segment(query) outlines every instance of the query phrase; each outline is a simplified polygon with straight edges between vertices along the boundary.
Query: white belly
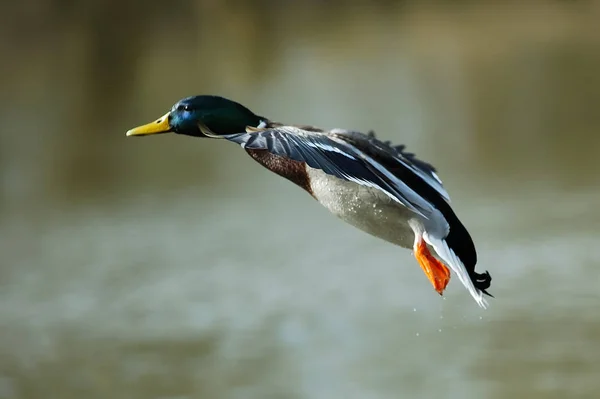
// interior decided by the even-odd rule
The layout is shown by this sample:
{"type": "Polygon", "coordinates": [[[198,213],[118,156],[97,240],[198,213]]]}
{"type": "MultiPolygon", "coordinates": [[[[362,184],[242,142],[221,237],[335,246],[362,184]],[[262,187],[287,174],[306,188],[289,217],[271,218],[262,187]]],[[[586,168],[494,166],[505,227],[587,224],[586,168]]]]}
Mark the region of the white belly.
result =
{"type": "Polygon", "coordinates": [[[309,177],[314,197],[331,212],[346,222],[372,235],[397,245],[407,248],[412,248],[414,241],[414,233],[408,223],[409,219],[419,218],[418,216],[390,198],[379,190],[343,180],[326,174],[320,170],[307,167],[309,177]]]}

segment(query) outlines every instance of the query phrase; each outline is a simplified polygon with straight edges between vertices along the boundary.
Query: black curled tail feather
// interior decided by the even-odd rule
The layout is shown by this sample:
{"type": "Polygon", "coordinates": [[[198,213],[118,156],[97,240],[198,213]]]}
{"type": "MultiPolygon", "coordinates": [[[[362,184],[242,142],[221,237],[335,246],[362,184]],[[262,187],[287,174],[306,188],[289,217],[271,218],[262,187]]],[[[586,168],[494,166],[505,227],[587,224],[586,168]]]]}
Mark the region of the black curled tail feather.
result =
{"type": "Polygon", "coordinates": [[[491,285],[492,278],[488,271],[484,273],[479,273],[473,272],[470,276],[473,283],[475,287],[483,292],[484,294],[493,298],[493,295],[486,291],[491,285]]]}
{"type": "Polygon", "coordinates": [[[491,285],[492,278],[489,272],[479,273],[475,272],[475,268],[477,261],[477,255],[475,247],[471,237],[467,230],[454,213],[449,206],[442,211],[449,225],[449,233],[446,239],[448,246],[463,263],[474,286],[483,293],[488,296],[493,297],[487,290],[491,285]]]}

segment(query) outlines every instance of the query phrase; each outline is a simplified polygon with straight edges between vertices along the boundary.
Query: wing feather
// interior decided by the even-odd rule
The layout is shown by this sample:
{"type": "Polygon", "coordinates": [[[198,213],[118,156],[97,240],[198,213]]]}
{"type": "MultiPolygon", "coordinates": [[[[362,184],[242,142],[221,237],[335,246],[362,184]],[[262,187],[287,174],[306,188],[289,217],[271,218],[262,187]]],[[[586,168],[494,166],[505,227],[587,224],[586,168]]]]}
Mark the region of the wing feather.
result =
{"type": "Polygon", "coordinates": [[[426,218],[434,211],[432,205],[396,176],[388,171],[374,159],[365,154],[357,147],[334,136],[305,130],[291,126],[282,126],[259,131],[254,130],[248,132],[221,136],[230,141],[235,142],[247,149],[265,149],[274,154],[298,161],[305,162],[309,167],[321,170],[326,173],[345,180],[354,182],[361,185],[375,188],[383,192],[395,201],[400,203],[412,211],[426,218]]]}
{"type": "Polygon", "coordinates": [[[446,202],[450,203],[450,197],[436,173],[436,169],[428,163],[416,158],[415,154],[405,151],[405,145],[398,145],[394,146],[388,141],[384,142],[379,140],[375,137],[375,133],[371,131],[366,135],[359,132],[341,129],[336,129],[332,132],[341,139],[348,141],[359,148],[368,148],[377,152],[378,156],[392,160],[397,163],[408,169],[436,191],[446,202]]]}

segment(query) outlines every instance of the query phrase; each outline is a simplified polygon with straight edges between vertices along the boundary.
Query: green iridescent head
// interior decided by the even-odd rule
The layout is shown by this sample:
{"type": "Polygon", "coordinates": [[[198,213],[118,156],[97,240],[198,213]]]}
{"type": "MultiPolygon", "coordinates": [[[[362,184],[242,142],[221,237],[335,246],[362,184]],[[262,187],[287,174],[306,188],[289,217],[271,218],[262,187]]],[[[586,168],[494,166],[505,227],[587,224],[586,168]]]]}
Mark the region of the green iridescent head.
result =
{"type": "Polygon", "coordinates": [[[212,135],[224,135],[245,132],[247,126],[257,127],[264,119],[240,104],[222,97],[209,95],[199,95],[180,100],[164,115],[156,121],[137,127],[128,131],[126,136],[136,136],[166,133],[170,132],[199,137],[208,137],[212,135]]]}

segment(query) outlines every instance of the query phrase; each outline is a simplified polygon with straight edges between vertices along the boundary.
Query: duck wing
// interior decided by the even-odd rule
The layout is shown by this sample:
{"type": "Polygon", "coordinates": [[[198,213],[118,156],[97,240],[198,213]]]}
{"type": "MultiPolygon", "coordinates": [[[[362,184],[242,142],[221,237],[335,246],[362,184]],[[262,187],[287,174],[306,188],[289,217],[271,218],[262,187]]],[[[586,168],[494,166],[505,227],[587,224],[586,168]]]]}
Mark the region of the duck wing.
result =
{"type": "Polygon", "coordinates": [[[403,177],[411,176],[412,180],[419,181],[418,173],[424,173],[410,163],[396,160],[398,156],[395,151],[382,149],[368,149],[368,136],[358,133],[351,135],[341,131],[320,132],[315,129],[307,130],[299,127],[283,125],[264,129],[249,128],[247,132],[220,136],[226,139],[239,144],[246,149],[258,149],[267,150],[273,154],[306,163],[309,167],[320,170],[335,177],[380,190],[394,200],[427,219],[435,210],[433,205],[419,194],[417,190],[406,182],[403,177]],[[393,161],[396,167],[402,169],[402,174],[397,171],[390,171],[385,164],[393,161]],[[383,164],[380,160],[381,156],[385,157],[383,164]]]}

